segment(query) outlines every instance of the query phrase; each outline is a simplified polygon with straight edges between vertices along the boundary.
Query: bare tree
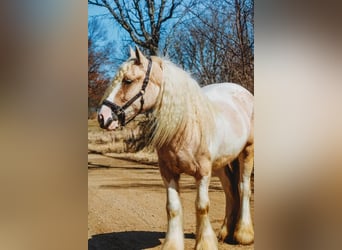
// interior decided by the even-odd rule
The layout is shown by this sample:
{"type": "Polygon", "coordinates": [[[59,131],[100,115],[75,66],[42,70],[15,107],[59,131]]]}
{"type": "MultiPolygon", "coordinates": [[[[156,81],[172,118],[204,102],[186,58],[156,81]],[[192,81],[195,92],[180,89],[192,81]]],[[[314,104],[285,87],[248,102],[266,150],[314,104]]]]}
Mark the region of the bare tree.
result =
{"type": "Polygon", "coordinates": [[[239,81],[245,85],[245,87],[249,89],[253,92],[253,88],[250,86],[253,82],[254,74],[254,55],[253,51],[254,41],[253,34],[249,30],[253,29],[254,21],[253,11],[254,7],[254,1],[248,0],[234,0],[233,7],[234,5],[234,15],[235,21],[234,23],[235,39],[233,40],[235,45],[235,50],[238,56],[239,61],[238,66],[237,74],[236,76],[239,81]]]}
{"type": "MultiPolygon", "coordinates": [[[[161,51],[193,74],[202,85],[226,81],[238,83],[254,92],[254,7],[254,0],[211,0],[197,1],[191,0],[182,2],[181,0],[88,0],[88,4],[99,6],[108,10],[111,16],[129,35],[132,41],[151,55],[155,55],[161,51]]],[[[128,43],[122,39],[121,43],[128,43]]]]}
{"type": "Polygon", "coordinates": [[[91,19],[88,23],[88,118],[92,118],[96,112],[96,109],[102,96],[110,81],[111,76],[107,74],[109,68],[114,66],[113,58],[111,56],[113,53],[113,48],[115,48],[112,43],[108,43],[106,40],[106,34],[101,28],[101,22],[97,19],[91,19]]]}
{"type": "Polygon", "coordinates": [[[209,2],[202,2],[202,5],[190,10],[193,18],[188,21],[183,23],[175,30],[169,43],[168,51],[169,55],[197,78],[201,85],[205,85],[217,82],[235,82],[240,84],[253,92],[254,88],[253,74],[254,56],[253,45],[254,47],[253,26],[254,22],[253,15],[253,0],[227,0],[223,1],[213,0],[209,2]]]}
{"type": "Polygon", "coordinates": [[[133,0],[129,1],[125,0],[114,0],[110,1],[104,0],[88,0],[89,4],[106,8],[117,23],[119,23],[122,28],[126,30],[134,43],[148,50],[151,55],[157,55],[160,41],[161,39],[161,32],[165,25],[174,17],[176,9],[181,5],[182,0],[162,0],[158,1],[152,0],[133,0]]]}

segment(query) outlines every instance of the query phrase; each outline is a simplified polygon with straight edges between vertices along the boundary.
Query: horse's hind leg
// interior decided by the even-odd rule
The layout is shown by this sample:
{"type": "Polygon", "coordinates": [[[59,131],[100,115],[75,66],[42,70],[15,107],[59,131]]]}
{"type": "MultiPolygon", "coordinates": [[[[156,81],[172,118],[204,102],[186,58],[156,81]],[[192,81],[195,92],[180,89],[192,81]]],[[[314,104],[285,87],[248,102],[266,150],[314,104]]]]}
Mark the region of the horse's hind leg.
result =
{"type": "Polygon", "coordinates": [[[239,166],[238,165],[238,159],[237,159],[231,163],[231,167],[229,166],[224,167],[220,168],[215,171],[215,175],[217,175],[221,181],[222,187],[225,193],[226,202],[225,217],[222,225],[218,235],[218,239],[223,242],[226,238],[230,241],[232,241],[233,234],[237,216],[239,208],[239,196],[237,186],[239,166]]]}
{"type": "Polygon", "coordinates": [[[250,178],[253,170],[254,162],[254,147],[253,143],[247,145],[244,150],[240,153],[239,158],[239,165],[240,169],[239,174],[239,183],[238,183],[240,198],[240,210],[239,214],[238,219],[234,233],[234,238],[238,243],[245,244],[251,244],[254,240],[254,232],[250,209],[250,203],[251,189],[250,178]]]}

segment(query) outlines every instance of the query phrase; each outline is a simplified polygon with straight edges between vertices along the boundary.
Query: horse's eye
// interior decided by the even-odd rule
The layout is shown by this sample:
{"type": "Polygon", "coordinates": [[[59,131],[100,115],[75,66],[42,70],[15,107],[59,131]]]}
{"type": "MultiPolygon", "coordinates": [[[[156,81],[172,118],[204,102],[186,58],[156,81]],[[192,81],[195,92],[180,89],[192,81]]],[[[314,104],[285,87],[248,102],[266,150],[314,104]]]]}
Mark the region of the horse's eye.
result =
{"type": "Polygon", "coordinates": [[[128,85],[129,83],[130,85],[133,81],[129,79],[125,79],[124,78],[123,83],[128,85]]]}

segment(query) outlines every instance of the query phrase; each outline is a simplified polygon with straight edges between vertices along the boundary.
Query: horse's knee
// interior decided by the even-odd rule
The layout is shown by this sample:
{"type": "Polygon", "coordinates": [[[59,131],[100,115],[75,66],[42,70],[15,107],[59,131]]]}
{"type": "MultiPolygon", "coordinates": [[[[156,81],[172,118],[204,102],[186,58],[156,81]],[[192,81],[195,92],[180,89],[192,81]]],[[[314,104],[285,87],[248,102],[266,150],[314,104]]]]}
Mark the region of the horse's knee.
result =
{"type": "Polygon", "coordinates": [[[167,214],[170,219],[177,217],[181,215],[181,210],[179,208],[177,209],[172,208],[168,207],[167,208],[167,214]]]}
{"type": "Polygon", "coordinates": [[[176,204],[171,204],[173,203],[168,202],[166,208],[167,214],[169,219],[172,219],[173,218],[182,216],[182,210],[181,205],[178,201],[176,204]]]}
{"type": "Polygon", "coordinates": [[[207,215],[209,211],[209,204],[208,204],[204,207],[200,206],[196,206],[196,212],[198,216],[200,216],[207,215]]]}

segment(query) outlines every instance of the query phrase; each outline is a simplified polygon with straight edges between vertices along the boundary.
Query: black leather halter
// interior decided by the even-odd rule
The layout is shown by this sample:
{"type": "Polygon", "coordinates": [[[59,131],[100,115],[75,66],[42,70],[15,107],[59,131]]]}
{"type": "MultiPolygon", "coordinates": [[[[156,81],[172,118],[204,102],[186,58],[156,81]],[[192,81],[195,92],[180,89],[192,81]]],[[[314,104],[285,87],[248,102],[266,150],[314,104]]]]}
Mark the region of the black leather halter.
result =
{"type": "Polygon", "coordinates": [[[140,114],[143,108],[144,103],[144,99],[143,97],[145,93],[145,90],[149,81],[149,78],[152,66],[152,61],[149,57],[148,60],[148,65],[145,77],[142,86],[141,90],[138,93],[122,106],[120,106],[110,101],[106,100],[103,101],[102,105],[108,106],[112,111],[112,119],[109,118],[105,125],[102,116],[102,120],[101,121],[99,117],[100,127],[104,128],[108,127],[113,120],[119,120],[121,126],[124,126],[134,119],[138,114],[140,114]],[[140,102],[140,110],[127,121],[126,122],[126,117],[125,110],[135,102],[139,97],[141,97],[140,102]]]}

